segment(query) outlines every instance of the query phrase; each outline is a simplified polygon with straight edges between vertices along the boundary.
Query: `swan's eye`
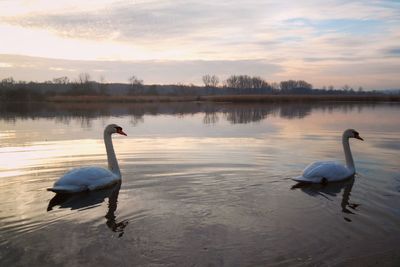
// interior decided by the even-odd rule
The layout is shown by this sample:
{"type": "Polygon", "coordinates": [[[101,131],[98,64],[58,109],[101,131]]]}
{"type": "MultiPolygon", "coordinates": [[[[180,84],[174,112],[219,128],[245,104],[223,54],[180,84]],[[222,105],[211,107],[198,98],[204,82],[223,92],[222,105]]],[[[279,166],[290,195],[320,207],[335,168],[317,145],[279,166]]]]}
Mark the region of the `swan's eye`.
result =
{"type": "Polygon", "coordinates": [[[355,137],[359,136],[359,133],[355,131],[353,133],[355,137]]]}
{"type": "Polygon", "coordinates": [[[120,127],[116,127],[114,128],[118,131],[122,131],[122,128],[120,127]]]}

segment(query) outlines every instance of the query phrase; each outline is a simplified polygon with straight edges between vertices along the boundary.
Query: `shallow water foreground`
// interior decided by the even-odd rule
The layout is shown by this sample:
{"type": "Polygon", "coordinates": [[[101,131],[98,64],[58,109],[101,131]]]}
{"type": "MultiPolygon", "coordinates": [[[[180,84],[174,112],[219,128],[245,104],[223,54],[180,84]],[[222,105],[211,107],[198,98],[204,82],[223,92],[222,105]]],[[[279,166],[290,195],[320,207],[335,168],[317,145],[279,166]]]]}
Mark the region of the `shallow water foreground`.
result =
{"type": "Polygon", "coordinates": [[[243,105],[180,103],[176,104],[52,105],[1,105],[0,110],[0,266],[267,266],[400,266],[400,104],[355,104],[347,103],[243,105]],[[53,198],[54,194],[45,190],[69,169],[82,166],[107,166],[102,131],[108,123],[116,123],[122,126],[129,137],[117,136],[113,139],[123,178],[121,184],[103,191],[53,198]],[[366,141],[350,140],[358,174],[352,180],[327,186],[293,187],[296,183],[288,178],[298,175],[307,164],[315,160],[332,159],[344,160],[340,136],[345,128],[357,129],[366,141]]]}

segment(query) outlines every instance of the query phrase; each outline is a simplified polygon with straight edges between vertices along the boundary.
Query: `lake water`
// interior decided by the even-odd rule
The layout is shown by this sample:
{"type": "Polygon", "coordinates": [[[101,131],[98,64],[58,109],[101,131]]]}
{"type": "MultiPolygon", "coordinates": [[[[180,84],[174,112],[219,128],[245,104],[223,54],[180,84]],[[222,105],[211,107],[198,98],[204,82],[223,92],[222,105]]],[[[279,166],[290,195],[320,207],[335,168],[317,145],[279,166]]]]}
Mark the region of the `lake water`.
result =
{"type": "Polygon", "coordinates": [[[0,107],[0,266],[302,266],[400,266],[400,104],[372,104],[340,103],[308,104],[216,104],[188,103],[166,104],[91,104],[29,105],[3,103],[0,107]],[[106,156],[102,136],[104,127],[112,122],[123,127],[128,136],[114,136],[113,141],[123,178],[121,184],[107,190],[75,195],[69,198],[53,198],[55,194],[45,190],[69,169],[82,166],[106,166],[106,156]],[[305,166],[315,160],[334,159],[344,162],[341,135],[346,128],[355,128],[366,141],[350,140],[357,171],[356,178],[341,183],[295,188],[295,182],[289,178],[299,175],[305,166]]]}

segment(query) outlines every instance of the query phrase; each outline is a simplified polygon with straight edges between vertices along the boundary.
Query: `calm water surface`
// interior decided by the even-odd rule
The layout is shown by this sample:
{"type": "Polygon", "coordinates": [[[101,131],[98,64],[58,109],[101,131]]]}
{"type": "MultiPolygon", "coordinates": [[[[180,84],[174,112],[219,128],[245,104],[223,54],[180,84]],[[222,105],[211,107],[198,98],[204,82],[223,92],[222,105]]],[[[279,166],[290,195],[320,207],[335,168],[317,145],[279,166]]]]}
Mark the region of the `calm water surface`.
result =
{"type": "Polygon", "coordinates": [[[208,266],[400,266],[400,104],[353,104],[349,103],[245,105],[182,103],[178,104],[117,105],[40,105],[2,104],[0,108],[0,266],[8,266],[208,266]],[[116,123],[122,126],[129,137],[115,136],[113,140],[123,177],[121,184],[107,190],[76,195],[68,198],[54,197],[54,193],[45,190],[67,171],[79,166],[107,166],[102,134],[104,127],[110,123],[116,123]],[[366,141],[350,140],[357,171],[356,178],[345,182],[323,186],[292,188],[296,183],[288,178],[298,175],[307,164],[316,160],[331,159],[344,160],[341,142],[342,131],[347,128],[357,129],[366,141]]]}

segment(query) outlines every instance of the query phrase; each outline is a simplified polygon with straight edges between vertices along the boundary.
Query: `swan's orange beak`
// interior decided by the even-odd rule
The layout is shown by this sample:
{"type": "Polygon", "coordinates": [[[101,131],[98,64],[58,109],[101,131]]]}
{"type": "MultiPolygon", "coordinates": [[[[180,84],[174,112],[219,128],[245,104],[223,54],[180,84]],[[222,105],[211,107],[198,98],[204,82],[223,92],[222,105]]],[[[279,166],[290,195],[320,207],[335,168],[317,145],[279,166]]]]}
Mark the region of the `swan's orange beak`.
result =
{"type": "Polygon", "coordinates": [[[121,130],[123,129],[117,129],[117,133],[121,135],[127,136],[128,135],[121,130]]]}

